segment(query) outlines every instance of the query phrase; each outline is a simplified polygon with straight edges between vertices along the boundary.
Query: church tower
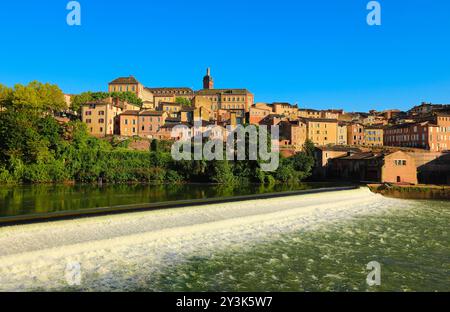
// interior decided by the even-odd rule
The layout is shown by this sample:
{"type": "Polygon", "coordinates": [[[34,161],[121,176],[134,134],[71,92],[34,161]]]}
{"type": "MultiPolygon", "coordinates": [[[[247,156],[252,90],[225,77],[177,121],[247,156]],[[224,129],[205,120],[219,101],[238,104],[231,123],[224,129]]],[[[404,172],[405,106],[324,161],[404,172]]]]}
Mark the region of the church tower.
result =
{"type": "Polygon", "coordinates": [[[207,73],[205,77],[204,75],[203,82],[203,89],[212,89],[214,88],[214,84],[213,79],[210,74],[210,68],[207,68],[207,73]]]}

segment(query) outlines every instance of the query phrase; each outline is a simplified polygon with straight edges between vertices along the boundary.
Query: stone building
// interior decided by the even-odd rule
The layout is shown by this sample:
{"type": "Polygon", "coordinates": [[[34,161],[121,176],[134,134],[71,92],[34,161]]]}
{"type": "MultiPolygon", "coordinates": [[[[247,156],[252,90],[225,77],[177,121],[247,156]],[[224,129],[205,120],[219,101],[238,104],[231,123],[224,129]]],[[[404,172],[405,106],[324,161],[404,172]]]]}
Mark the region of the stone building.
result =
{"type": "Polygon", "coordinates": [[[161,128],[165,123],[168,115],[166,112],[145,110],[143,111],[130,110],[126,111],[119,115],[120,125],[120,135],[125,136],[138,136],[148,138],[159,138],[159,133],[161,128]]]}
{"type": "Polygon", "coordinates": [[[153,109],[160,109],[161,103],[175,103],[177,100],[177,98],[181,98],[190,101],[194,98],[194,92],[192,89],[185,87],[166,87],[162,88],[146,88],[144,89],[153,94],[153,105],[154,103],[153,109]]]}
{"type": "Polygon", "coordinates": [[[338,125],[338,121],[334,119],[330,119],[314,118],[311,119],[307,118],[300,118],[300,120],[307,125],[307,129],[308,139],[312,141],[315,145],[322,146],[331,144],[335,145],[337,142],[338,125]]]}
{"type": "Polygon", "coordinates": [[[340,145],[347,145],[347,123],[343,122],[338,122],[337,131],[337,144],[340,145]]]}
{"type": "Polygon", "coordinates": [[[88,132],[92,135],[98,137],[104,137],[120,133],[120,128],[118,116],[123,112],[128,110],[133,111],[137,111],[141,108],[135,105],[120,101],[117,99],[109,98],[101,101],[87,103],[81,106],[81,119],[87,126],[88,132]]]}
{"type": "Polygon", "coordinates": [[[261,121],[262,120],[273,112],[271,106],[264,103],[257,103],[249,108],[249,124],[256,125],[258,125],[261,121]]]}
{"type": "Polygon", "coordinates": [[[307,124],[302,121],[282,121],[279,123],[280,131],[280,140],[287,141],[289,145],[294,146],[297,150],[302,148],[306,140],[308,135],[307,130],[307,124]]]}
{"type": "Polygon", "coordinates": [[[384,136],[384,145],[390,146],[421,148],[435,152],[450,151],[450,113],[435,113],[431,120],[417,123],[406,123],[392,126],[385,129],[384,136]]]}
{"type": "Polygon", "coordinates": [[[376,147],[380,147],[384,145],[384,128],[381,126],[365,126],[364,129],[364,145],[369,146],[376,147]]]}
{"type": "Polygon", "coordinates": [[[351,123],[347,124],[347,144],[350,145],[364,145],[365,141],[364,136],[364,127],[362,124],[358,123],[351,123]]]}
{"type": "Polygon", "coordinates": [[[137,97],[141,99],[145,102],[149,102],[152,103],[154,99],[153,98],[153,93],[148,91],[135,77],[131,76],[127,77],[120,77],[112,81],[108,85],[108,92],[130,92],[135,93],[137,97]]]}

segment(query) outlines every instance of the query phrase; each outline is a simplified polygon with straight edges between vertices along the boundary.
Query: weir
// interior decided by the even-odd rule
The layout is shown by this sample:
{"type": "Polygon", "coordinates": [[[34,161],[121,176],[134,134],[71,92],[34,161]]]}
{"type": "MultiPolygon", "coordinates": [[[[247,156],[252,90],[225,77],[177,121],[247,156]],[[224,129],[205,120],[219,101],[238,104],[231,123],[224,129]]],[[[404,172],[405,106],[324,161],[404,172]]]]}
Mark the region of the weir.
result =
{"type": "Polygon", "coordinates": [[[66,266],[68,260],[79,262],[87,279],[83,283],[84,287],[102,290],[108,289],[109,285],[123,289],[136,284],[142,275],[139,271],[150,275],[155,274],[168,265],[181,263],[188,257],[193,255],[197,257],[206,256],[238,246],[242,248],[300,230],[312,230],[325,226],[331,222],[341,221],[386,210],[398,205],[399,200],[389,199],[372,193],[366,188],[360,189],[280,197],[161,210],[111,215],[80,219],[0,228],[0,275],[3,279],[0,290],[43,288],[44,289],[65,287],[65,282],[60,276],[66,266]],[[123,264],[127,267],[126,272],[136,272],[123,274],[123,264]],[[112,279],[108,283],[103,278],[112,279]]]}

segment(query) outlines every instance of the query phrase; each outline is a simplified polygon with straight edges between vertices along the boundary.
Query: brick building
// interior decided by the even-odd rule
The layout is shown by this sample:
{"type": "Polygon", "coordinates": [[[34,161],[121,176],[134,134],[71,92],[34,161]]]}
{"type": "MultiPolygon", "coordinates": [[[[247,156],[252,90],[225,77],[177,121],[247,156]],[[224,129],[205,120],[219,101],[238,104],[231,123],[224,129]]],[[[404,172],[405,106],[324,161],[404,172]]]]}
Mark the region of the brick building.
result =
{"type": "Polygon", "coordinates": [[[330,171],[332,176],[357,181],[386,183],[404,183],[417,184],[417,168],[414,157],[403,151],[397,151],[392,153],[386,152],[382,153],[364,152],[340,157],[329,160],[330,164],[330,171]]]}
{"type": "Polygon", "coordinates": [[[138,136],[150,138],[159,138],[159,134],[161,127],[165,124],[167,117],[167,112],[146,110],[144,111],[130,111],[132,110],[121,113],[119,117],[120,131],[120,135],[125,136],[138,136]]]}
{"type": "Polygon", "coordinates": [[[118,134],[120,131],[118,116],[123,112],[129,110],[138,111],[140,107],[128,103],[119,101],[118,99],[109,98],[101,101],[87,103],[81,106],[81,119],[87,126],[88,132],[92,135],[98,137],[103,137],[118,134]]]}
{"type": "Polygon", "coordinates": [[[312,141],[316,145],[322,146],[330,144],[337,144],[338,121],[334,119],[330,119],[314,118],[311,119],[307,118],[300,118],[300,121],[306,124],[307,126],[308,139],[312,141]]]}
{"type": "Polygon", "coordinates": [[[364,145],[368,146],[379,147],[383,146],[384,144],[384,128],[381,126],[367,126],[365,127],[364,128],[364,145]]]}
{"type": "Polygon", "coordinates": [[[396,125],[388,128],[385,131],[384,137],[385,145],[389,146],[408,147],[421,148],[436,152],[446,151],[450,150],[450,114],[446,113],[437,113],[433,116],[432,121],[427,121],[415,123],[408,123],[396,125]]]}
{"type": "Polygon", "coordinates": [[[364,127],[362,124],[358,123],[349,123],[347,126],[347,144],[350,145],[364,145],[365,141],[364,136],[364,127]]]}
{"type": "Polygon", "coordinates": [[[298,149],[302,148],[308,136],[307,127],[307,123],[300,121],[282,121],[279,123],[280,129],[280,140],[284,140],[288,141],[288,144],[298,149]]]}

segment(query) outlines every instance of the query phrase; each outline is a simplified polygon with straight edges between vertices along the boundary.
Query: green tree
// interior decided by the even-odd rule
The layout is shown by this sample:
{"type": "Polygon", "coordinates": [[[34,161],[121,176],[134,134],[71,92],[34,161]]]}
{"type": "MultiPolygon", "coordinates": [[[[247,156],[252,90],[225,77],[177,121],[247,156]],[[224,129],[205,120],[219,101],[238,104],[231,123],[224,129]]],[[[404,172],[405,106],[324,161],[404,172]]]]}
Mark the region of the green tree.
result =
{"type": "Polygon", "coordinates": [[[22,110],[26,110],[30,112],[40,113],[44,112],[53,113],[67,108],[63,93],[58,86],[49,84],[48,83],[44,84],[36,81],[34,81],[25,86],[20,84],[15,85],[11,95],[11,100],[6,102],[6,107],[15,111],[22,110]]]}
{"type": "Polygon", "coordinates": [[[175,100],[175,102],[182,105],[183,106],[191,106],[192,104],[191,100],[190,100],[186,98],[181,97],[177,97],[175,100]]]}

